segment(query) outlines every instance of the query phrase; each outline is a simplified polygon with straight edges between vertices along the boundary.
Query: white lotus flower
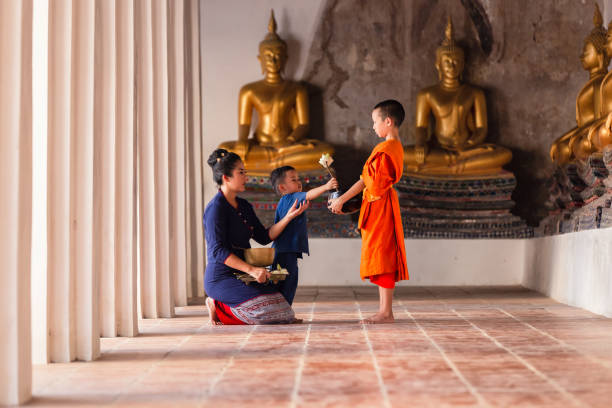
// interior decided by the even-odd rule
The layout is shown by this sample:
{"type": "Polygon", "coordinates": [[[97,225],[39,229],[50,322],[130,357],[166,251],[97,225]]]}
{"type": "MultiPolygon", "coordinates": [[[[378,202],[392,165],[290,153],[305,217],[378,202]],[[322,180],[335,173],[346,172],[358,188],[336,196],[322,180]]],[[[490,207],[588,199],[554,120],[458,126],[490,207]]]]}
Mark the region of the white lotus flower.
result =
{"type": "Polygon", "coordinates": [[[327,168],[332,164],[334,160],[333,159],[329,153],[323,153],[319,161],[319,164],[326,168],[327,168]]]}

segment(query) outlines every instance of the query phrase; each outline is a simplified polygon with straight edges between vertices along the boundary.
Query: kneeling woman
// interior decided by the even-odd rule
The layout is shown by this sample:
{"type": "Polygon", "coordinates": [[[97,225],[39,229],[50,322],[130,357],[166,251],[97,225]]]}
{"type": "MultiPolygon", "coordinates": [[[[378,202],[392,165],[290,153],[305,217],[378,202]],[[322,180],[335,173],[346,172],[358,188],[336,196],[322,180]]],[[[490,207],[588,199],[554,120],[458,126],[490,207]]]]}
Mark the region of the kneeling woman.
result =
{"type": "Polygon", "coordinates": [[[268,229],[264,228],[254,212],[252,205],[244,199],[237,197],[237,193],[244,191],[247,178],[243,162],[237,154],[219,148],[209,156],[208,163],[213,171],[213,180],[220,186],[219,193],[207,204],[204,214],[205,235],[207,244],[207,265],[205,275],[205,289],[208,296],[206,300],[211,324],[258,324],[291,323],[295,321],[294,312],[275,286],[267,282],[271,274],[266,268],[253,266],[245,262],[243,248],[249,248],[251,238],[264,246],[279,236],[288,223],[307,208],[308,203],[294,204],[285,217],[268,229]],[[233,275],[238,271],[242,271],[254,277],[257,282],[247,285],[233,275]]]}

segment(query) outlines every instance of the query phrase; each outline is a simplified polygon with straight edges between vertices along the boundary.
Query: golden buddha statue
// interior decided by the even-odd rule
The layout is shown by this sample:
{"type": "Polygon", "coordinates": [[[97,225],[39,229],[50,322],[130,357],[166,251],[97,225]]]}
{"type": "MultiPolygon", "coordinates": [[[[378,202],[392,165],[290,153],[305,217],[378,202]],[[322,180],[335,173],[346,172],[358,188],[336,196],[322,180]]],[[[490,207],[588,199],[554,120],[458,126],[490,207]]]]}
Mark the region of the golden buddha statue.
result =
{"type": "Polygon", "coordinates": [[[584,41],[583,51],[580,57],[583,68],[589,72],[589,80],[580,91],[576,100],[576,120],[577,126],[558,138],[552,145],[550,151],[551,158],[556,164],[561,165],[568,163],[576,158],[573,153],[574,149],[582,158],[591,148],[583,142],[588,140],[589,129],[594,122],[601,117],[602,110],[601,85],[607,70],[609,59],[604,49],[606,42],[606,31],[603,25],[603,20],[597,4],[595,4],[594,23],[594,28],[584,41]]]}
{"type": "Polygon", "coordinates": [[[302,84],[284,79],[282,73],[287,61],[287,44],[276,34],[276,23],[272,10],[268,28],[268,33],[259,46],[258,58],[265,76],[263,80],[250,83],[242,87],[239,93],[239,128],[238,141],[222,143],[219,147],[235,152],[241,156],[249,173],[256,175],[269,175],[271,170],[284,165],[291,165],[299,171],[318,170],[318,161],[322,153],[333,153],[333,147],[321,141],[305,138],[309,127],[309,115],[307,90],[302,84]],[[253,109],[258,113],[258,123],[254,132],[253,138],[249,138],[253,109]]]}
{"type": "Polygon", "coordinates": [[[416,144],[405,148],[404,162],[406,172],[428,175],[467,175],[488,174],[500,171],[503,165],[511,161],[512,155],[511,150],[493,144],[483,143],[487,133],[487,117],[485,96],[481,89],[461,81],[465,61],[463,49],[455,43],[452,22],[449,16],[445,34],[445,39],[436,51],[436,65],[440,83],[421,90],[417,95],[416,110],[416,144]],[[431,114],[435,120],[432,137],[428,134],[431,114]]]}
{"type": "MultiPolygon", "coordinates": [[[[585,160],[592,152],[602,151],[605,146],[612,144],[612,72],[608,72],[601,81],[599,92],[599,99],[601,112],[599,119],[595,120],[591,126],[589,126],[588,131],[584,131],[571,138],[570,142],[570,146],[575,158],[579,160],[585,160]]],[[[604,47],[605,54],[608,61],[612,58],[612,20],[608,25],[604,47]]],[[[606,67],[608,62],[604,61],[606,67]]]]}

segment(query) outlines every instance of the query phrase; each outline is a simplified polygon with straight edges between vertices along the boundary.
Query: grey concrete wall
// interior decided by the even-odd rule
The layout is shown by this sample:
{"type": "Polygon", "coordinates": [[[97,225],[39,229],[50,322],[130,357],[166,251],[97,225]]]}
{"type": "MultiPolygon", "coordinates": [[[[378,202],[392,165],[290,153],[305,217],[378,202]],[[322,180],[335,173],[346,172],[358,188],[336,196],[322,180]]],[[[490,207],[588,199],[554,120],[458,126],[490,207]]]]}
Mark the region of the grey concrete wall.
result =
{"type": "Polygon", "coordinates": [[[582,69],[579,58],[584,39],[592,29],[594,0],[499,1],[489,0],[327,0],[306,63],[304,79],[311,87],[312,137],[324,139],[338,146],[337,161],[342,182],[348,184],[358,177],[362,164],[377,140],[372,130],[370,113],[373,105],[383,99],[394,98],[403,103],[408,115],[401,133],[404,143],[413,144],[415,96],[419,89],[436,82],[435,51],[443,38],[447,12],[452,16],[457,40],[464,46],[467,58],[465,80],[486,90],[489,125],[488,141],[501,144],[512,149],[515,158],[507,168],[515,173],[519,183],[513,198],[518,202],[515,211],[534,225],[542,215],[546,192],[544,181],[553,170],[547,154],[552,141],[575,125],[575,97],[589,75],[582,69]]]}

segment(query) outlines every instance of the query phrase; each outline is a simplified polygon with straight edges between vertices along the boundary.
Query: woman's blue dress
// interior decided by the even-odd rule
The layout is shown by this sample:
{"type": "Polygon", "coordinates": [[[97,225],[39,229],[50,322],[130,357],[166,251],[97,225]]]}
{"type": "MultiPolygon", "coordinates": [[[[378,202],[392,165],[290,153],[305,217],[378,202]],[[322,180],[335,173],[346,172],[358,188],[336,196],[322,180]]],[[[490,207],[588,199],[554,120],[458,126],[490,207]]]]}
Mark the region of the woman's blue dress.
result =
{"type": "Polygon", "coordinates": [[[244,260],[243,248],[250,248],[250,239],[252,238],[261,245],[265,245],[271,242],[267,229],[261,224],[249,202],[237,197],[238,208],[232,207],[220,190],[207,205],[204,214],[204,226],[207,245],[207,263],[204,280],[205,291],[208,296],[229,306],[233,307],[260,295],[278,292],[278,286],[269,283],[265,284],[251,283],[247,285],[235,277],[234,273],[239,271],[231,268],[223,263],[231,253],[244,260]]]}

